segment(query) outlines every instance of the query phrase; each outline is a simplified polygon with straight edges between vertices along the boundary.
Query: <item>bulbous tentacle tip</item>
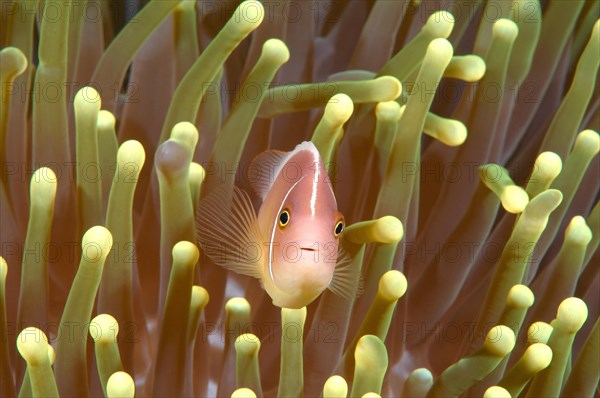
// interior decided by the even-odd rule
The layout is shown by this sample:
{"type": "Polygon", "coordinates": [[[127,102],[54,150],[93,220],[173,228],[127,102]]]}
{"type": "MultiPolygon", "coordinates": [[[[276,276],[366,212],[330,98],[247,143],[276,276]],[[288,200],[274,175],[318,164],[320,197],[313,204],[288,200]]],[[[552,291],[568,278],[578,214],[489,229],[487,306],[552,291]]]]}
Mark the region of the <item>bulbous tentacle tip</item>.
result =
{"type": "Polygon", "coordinates": [[[381,398],[381,395],[378,394],[374,392],[369,392],[364,394],[363,394],[361,398],[381,398]]]}
{"type": "Polygon", "coordinates": [[[82,239],[82,255],[84,256],[85,260],[91,263],[102,262],[106,259],[113,245],[113,240],[112,235],[109,230],[102,226],[93,226],[84,235],[82,239]]]}
{"type": "Polygon", "coordinates": [[[555,152],[547,151],[540,154],[536,160],[534,171],[538,173],[542,173],[543,175],[553,179],[557,177],[560,173],[562,169],[562,161],[560,157],[555,152]]]}
{"type": "Polygon", "coordinates": [[[235,11],[231,21],[235,24],[235,26],[241,33],[248,34],[259,26],[262,22],[264,18],[265,12],[263,5],[259,1],[253,0],[249,0],[241,3],[235,11]]]}
{"type": "Polygon", "coordinates": [[[75,96],[73,105],[75,113],[84,115],[93,114],[97,115],[100,111],[101,105],[101,99],[100,95],[96,89],[90,86],[85,86],[78,91],[75,96]]]}
{"type": "Polygon", "coordinates": [[[203,287],[196,285],[192,286],[191,303],[191,307],[195,308],[199,307],[200,308],[204,308],[208,303],[210,299],[210,296],[207,290],[203,287]]]}
{"type": "Polygon", "coordinates": [[[56,193],[58,180],[56,175],[52,169],[48,167],[41,167],[35,171],[31,179],[30,186],[30,199],[35,206],[40,206],[41,208],[52,209],[54,205],[54,201],[56,193]]]}
{"type": "Polygon", "coordinates": [[[3,284],[6,280],[6,279],[8,271],[8,265],[6,261],[3,257],[0,256],[0,280],[3,284]]]}
{"type": "Polygon", "coordinates": [[[514,347],[515,343],[515,334],[509,327],[502,325],[498,325],[491,329],[486,336],[484,346],[489,353],[498,357],[503,357],[510,353],[514,347]]]}
{"type": "Polygon", "coordinates": [[[90,324],[89,331],[90,335],[95,343],[106,344],[113,342],[115,342],[119,331],[119,326],[117,320],[112,316],[108,314],[100,314],[93,318],[90,324]]]}
{"type": "Polygon", "coordinates": [[[484,393],[483,397],[486,398],[511,398],[511,394],[505,389],[503,387],[497,386],[492,386],[487,389],[484,393]]]}
{"type": "Polygon", "coordinates": [[[519,284],[513,286],[509,291],[507,299],[507,306],[523,308],[528,308],[532,306],[535,300],[534,295],[530,288],[524,285],[519,284]]]}
{"type": "Polygon", "coordinates": [[[436,63],[448,65],[452,58],[453,54],[453,49],[452,45],[449,41],[444,38],[439,38],[431,41],[427,48],[426,57],[428,58],[430,57],[436,63]]]}
{"type": "Polygon", "coordinates": [[[600,150],[600,135],[595,131],[590,129],[586,129],[579,133],[576,139],[574,151],[580,149],[591,157],[596,156],[600,150]]]}
{"type": "Polygon", "coordinates": [[[121,164],[126,164],[130,166],[133,162],[138,167],[143,165],[145,161],[145,151],[142,144],[138,141],[134,140],[129,140],[122,143],[117,152],[117,162],[121,164]]]}
{"type": "Polygon", "coordinates": [[[97,125],[99,129],[109,130],[113,130],[115,128],[116,122],[115,115],[114,117],[113,113],[107,110],[100,110],[98,114],[98,116],[97,125]]]}
{"type": "Polygon", "coordinates": [[[392,302],[397,300],[401,298],[405,293],[407,289],[408,285],[406,277],[399,271],[395,270],[390,270],[383,275],[380,279],[379,284],[378,295],[388,301],[392,302]]]}
{"type": "Polygon", "coordinates": [[[455,22],[455,17],[449,12],[445,10],[433,13],[427,20],[423,28],[427,33],[434,37],[443,38],[448,38],[452,32],[455,22]]]}
{"type": "Polygon", "coordinates": [[[375,110],[377,119],[391,122],[399,120],[402,114],[401,108],[400,104],[396,101],[385,101],[378,103],[375,110]]]}
{"type": "Polygon", "coordinates": [[[528,347],[524,354],[524,360],[528,370],[532,373],[537,373],[549,366],[551,362],[553,356],[552,349],[548,345],[541,343],[534,343],[528,347]]]}
{"type": "Polygon", "coordinates": [[[392,76],[382,76],[375,79],[373,79],[373,83],[372,87],[373,91],[378,91],[377,95],[381,95],[380,101],[389,101],[397,99],[401,95],[402,91],[402,85],[400,81],[396,78],[392,76]]]}
{"type": "Polygon", "coordinates": [[[169,180],[175,179],[178,176],[189,171],[189,164],[188,160],[189,156],[189,150],[181,143],[173,139],[169,139],[161,144],[158,148],[155,155],[155,165],[159,175],[169,180]]]}
{"type": "Polygon", "coordinates": [[[255,398],[257,397],[255,393],[251,389],[247,388],[239,388],[232,393],[231,398],[255,398]]]}
{"type": "Polygon", "coordinates": [[[251,308],[250,303],[245,298],[241,297],[233,297],[226,302],[225,308],[226,312],[242,312],[249,313],[251,308]]]}
{"type": "Polygon", "coordinates": [[[528,328],[527,335],[528,343],[530,344],[541,343],[546,344],[548,341],[553,330],[552,326],[545,322],[539,321],[534,323],[528,328]]]}
{"type": "Polygon", "coordinates": [[[237,337],[235,341],[235,350],[246,355],[252,355],[258,353],[261,345],[260,340],[257,336],[251,333],[245,333],[237,337]]]}
{"type": "Polygon", "coordinates": [[[106,392],[108,398],[130,398],[134,397],[135,393],[135,384],[133,379],[128,373],[121,371],[112,374],[109,378],[107,383],[106,392]]]}
{"type": "Polygon", "coordinates": [[[593,235],[591,230],[587,224],[585,219],[581,216],[574,216],[567,227],[565,234],[565,239],[579,246],[586,246],[592,239],[593,235]]]}
{"type": "Polygon", "coordinates": [[[350,97],[343,93],[339,93],[332,96],[329,100],[325,108],[325,113],[331,120],[331,121],[337,125],[340,125],[348,121],[352,114],[354,110],[354,105],[350,97]]]}
{"type": "Polygon", "coordinates": [[[174,263],[183,264],[193,266],[197,263],[200,254],[198,247],[194,244],[188,241],[180,241],[173,246],[172,253],[174,263]]]}
{"type": "Polygon", "coordinates": [[[517,24],[513,21],[509,19],[502,18],[494,22],[492,30],[494,36],[501,39],[508,41],[514,41],[518,35],[519,31],[517,24]]]}
{"type": "Polygon", "coordinates": [[[285,43],[279,39],[273,38],[265,41],[262,48],[263,56],[266,56],[269,60],[277,65],[282,65],[289,61],[290,55],[289,49],[285,43]]]}
{"type": "Polygon", "coordinates": [[[174,140],[182,145],[186,148],[194,149],[198,141],[199,137],[199,133],[195,125],[187,121],[183,121],[178,123],[174,125],[171,131],[170,139],[174,140]]]}
{"type": "Polygon", "coordinates": [[[20,332],[17,338],[16,345],[17,343],[17,349],[22,357],[28,364],[34,366],[43,363],[49,359],[48,354],[48,339],[44,332],[35,327],[27,327],[20,332]]]}
{"type": "Polygon", "coordinates": [[[576,297],[571,297],[562,301],[558,308],[556,319],[553,326],[569,333],[576,333],[583,325],[587,319],[588,315],[588,308],[584,301],[576,297]]]}
{"type": "Polygon", "coordinates": [[[385,216],[376,220],[373,226],[373,232],[374,236],[378,242],[383,243],[391,243],[400,241],[403,237],[404,231],[402,223],[399,219],[393,216],[385,216]]]}
{"type": "Polygon", "coordinates": [[[3,75],[6,74],[8,75],[9,79],[20,75],[27,69],[28,63],[27,59],[23,52],[17,47],[6,47],[0,51],[0,57],[3,68],[3,75]]]}
{"type": "Polygon", "coordinates": [[[324,385],[323,392],[323,398],[335,398],[346,397],[348,393],[348,386],[346,380],[341,376],[337,375],[333,375],[327,379],[324,385]]]}
{"type": "Polygon", "coordinates": [[[512,186],[507,186],[503,191],[500,197],[501,202],[504,209],[508,212],[514,214],[522,213],[529,202],[529,197],[526,191],[522,188],[513,184],[512,186]]]}

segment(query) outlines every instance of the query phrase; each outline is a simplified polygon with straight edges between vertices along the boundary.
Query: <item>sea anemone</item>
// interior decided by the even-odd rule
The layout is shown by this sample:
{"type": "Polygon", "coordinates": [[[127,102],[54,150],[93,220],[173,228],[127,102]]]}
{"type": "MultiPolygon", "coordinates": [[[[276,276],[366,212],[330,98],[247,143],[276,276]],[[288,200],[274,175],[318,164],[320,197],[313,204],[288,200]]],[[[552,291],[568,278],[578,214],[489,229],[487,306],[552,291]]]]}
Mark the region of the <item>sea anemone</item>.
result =
{"type": "Polygon", "coordinates": [[[599,163],[600,100],[597,77],[600,60],[600,2],[578,0],[281,2],[177,0],[121,1],[12,0],[2,2],[0,31],[2,94],[0,153],[2,157],[0,292],[0,396],[147,396],[500,397],[597,397],[600,372],[599,163]],[[324,162],[347,226],[339,240],[351,264],[363,276],[349,287],[357,294],[351,300],[327,290],[306,308],[277,308],[256,280],[220,269],[197,242],[196,207],[221,184],[234,184],[250,193],[248,166],[256,155],[268,149],[290,150],[306,139],[314,142],[324,162]]]}

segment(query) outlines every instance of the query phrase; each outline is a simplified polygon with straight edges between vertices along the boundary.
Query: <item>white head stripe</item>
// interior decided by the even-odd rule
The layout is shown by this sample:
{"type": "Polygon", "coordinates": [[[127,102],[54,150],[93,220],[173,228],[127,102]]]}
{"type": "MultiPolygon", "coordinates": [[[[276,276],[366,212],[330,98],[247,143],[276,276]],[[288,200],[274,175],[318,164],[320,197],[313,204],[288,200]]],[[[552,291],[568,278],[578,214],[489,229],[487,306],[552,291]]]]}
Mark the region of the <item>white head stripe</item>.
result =
{"type": "Polygon", "coordinates": [[[304,179],[306,175],[305,175],[292,185],[292,186],[288,191],[284,197],[278,210],[276,214],[274,223],[269,244],[269,250],[268,267],[270,276],[272,281],[274,282],[274,279],[272,270],[273,248],[274,235],[276,230],[279,215],[287,198],[296,185],[304,179]]]}

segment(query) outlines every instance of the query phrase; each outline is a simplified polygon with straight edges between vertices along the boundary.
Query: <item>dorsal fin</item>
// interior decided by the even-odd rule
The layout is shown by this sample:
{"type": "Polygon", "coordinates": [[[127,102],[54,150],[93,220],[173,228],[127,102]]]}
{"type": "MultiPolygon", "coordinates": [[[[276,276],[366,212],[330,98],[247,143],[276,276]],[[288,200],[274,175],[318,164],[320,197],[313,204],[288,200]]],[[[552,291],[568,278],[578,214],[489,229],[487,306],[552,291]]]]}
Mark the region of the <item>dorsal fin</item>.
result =
{"type": "Polygon", "coordinates": [[[259,197],[263,200],[271,188],[272,185],[276,176],[276,172],[280,170],[281,166],[289,154],[288,152],[276,150],[268,150],[254,157],[248,168],[247,177],[253,189],[259,197]]]}
{"type": "Polygon", "coordinates": [[[297,145],[293,150],[288,152],[277,150],[268,150],[256,156],[250,164],[248,168],[247,177],[253,189],[263,201],[270,190],[277,176],[288,160],[300,151],[309,151],[314,154],[315,158],[320,158],[320,154],[312,142],[306,141],[297,145]]]}

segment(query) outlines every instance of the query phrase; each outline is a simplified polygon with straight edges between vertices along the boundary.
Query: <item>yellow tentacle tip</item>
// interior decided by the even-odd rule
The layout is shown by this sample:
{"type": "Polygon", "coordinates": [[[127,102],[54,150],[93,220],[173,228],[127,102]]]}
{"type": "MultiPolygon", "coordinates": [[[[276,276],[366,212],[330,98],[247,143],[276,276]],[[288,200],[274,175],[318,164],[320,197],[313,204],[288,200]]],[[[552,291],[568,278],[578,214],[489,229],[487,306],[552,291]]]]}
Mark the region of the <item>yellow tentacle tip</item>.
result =
{"type": "Polygon", "coordinates": [[[562,169],[562,161],[560,157],[555,152],[547,151],[540,154],[537,158],[535,163],[534,170],[536,177],[541,178],[553,180],[559,175],[562,169]]]}
{"type": "Polygon", "coordinates": [[[378,290],[378,295],[384,299],[391,302],[395,301],[399,299],[405,294],[408,285],[406,277],[399,271],[395,270],[391,270],[387,272],[380,278],[378,290]]]}
{"type": "Polygon", "coordinates": [[[554,326],[568,333],[575,333],[583,326],[588,316],[588,308],[584,301],[576,297],[571,297],[562,301],[558,308],[556,319],[554,326]]]}
{"type": "Polygon", "coordinates": [[[544,220],[544,228],[548,215],[558,207],[562,201],[563,197],[562,193],[558,190],[554,189],[549,189],[535,196],[526,207],[524,213],[528,218],[533,219],[544,220]]]}
{"type": "Polygon", "coordinates": [[[85,233],[82,239],[82,255],[87,262],[94,263],[100,261],[104,261],[108,255],[112,247],[113,243],[112,235],[109,230],[102,226],[94,226],[85,233]]]}
{"type": "Polygon", "coordinates": [[[235,350],[246,355],[252,355],[258,353],[261,345],[260,340],[257,336],[251,333],[245,333],[237,337],[235,341],[235,350]]]}
{"type": "Polygon", "coordinates": [[[130,173],[132,164],[130,163],[135,163],[133,174],[139,175],[140,169],[143,165],[145,161],[145,153],[144,149],[142,145],[139,141],[133,140],[129,140],[122,143],[117,152],[117,162],[126,165],[130,173]]]}
{"type": "Polygon", "coordinates": [[[371,89],[375,92],[372,97],[379,98],[380,103],[382,101],[389,101],[397,99],[401,95],[402,91],[402,85],[400,81],[396,78],[392,76],[381,76],[372,81],[371,89]]]}
{"type": "Polygon", "coordinates": [[[443,38],[439,38],[431,41],[427,49],[426,57],[428,56],[432,58],[437,63],[448,65],[453,55],[453,48],[451,43],[447,40],[443,38]]]}
{"type": "Polygon", "coordinates": [[[391,122],[398,121],[402,114],[401,105],[396,101],[387,101],[383,102],[379,102],[377,105],[375,110],[377,119],[391,122]]]}
{"type": "Polygon", "coordinates": [[[130,375],[123,371],[119,371],[112,374],[109,378],[107,382],[106,392],[108,398],[127,398],[134,397],[135,393],[135,384],[133,379],[130,375]]]}
{"type": "Polygon", "coordinates": [[[247,388],[241,388],[236,390],[232,393],[231,398],[254,398],[258,397],[256,395],[251,389],[247,388]]]}
{"type": "Polygon", "coordinates": [[[264,8],[260,1],[253,0],[249,0],[241,3],[236,10],[232,19],[240,33],[247,34],[258,27],[262,23],[265,13],[264,8]]]}
{"type": "Polygon", "coordinates": [[[477,82],[485,75],[486,69],[485,61],[481,57],[471,54],[469,55],[454,57],[444,74],[447,77],[453,77],[469,82],[477,82]]]}
{"type": "Polygon", "coordinates": [[[116,120],[114,116],[110,111],[106,110],[100,110],[98,114],[97,125],[99,129],[106,130],[112,130],[115,128],[116,120]]]}
{"type": "Polygon", "coordinates": [[[484,393],[483,397],[486,398],[511,398],[511,396],[509,392],[505,389],[499,386],[492,386],[487,389],[484,393]]]}
{"type": "Polygon", "coordinates": [[[242,312],[249,313],[251,309],[250,303],[246,299],[242,297],[235,297],[228,300],[225,306],[226,313],[235,312],[237,313],[242,312]]]}
{"type": "Polygon", "coordinates": [[[116,341],[119,330],[118,322],[114,317],[108,314],[101,314],[93,318],[90,324],[89,329],[90,336],[91,336],[95,343],[106,344],[116,341]]]}
{"type": "Polygon", "coordinates": [[[374,392],[369,392],[365,394],[360,398],[380,398],[382,397],[378,394],[374,392]]]}
{"type": "Polygon", "coordinates": [[[190,164],[189,171],[189,177],[190,181],[198,181],[201,183],[203,182],[206,176],[206,172],[204,168],[200,164],[195,162],[191,162],[190,164]]]}
{"type": "Polygon", "coordinates": [[[332,124],[337,125],[341,125],[348,121],[352,114],[354,110],[354,105],[351,99],[348,95],[342,93],[338,93],[331,97],[328,102],[325,108],[324,115],[330,120],[332,124]]]}
{"type": "Polygon", "coordinates": [[[341,376],[337,375],[333,375],[327,379],[324,385],[323,392],[323,398],[346,398],[348,393],[348,386],[346,380],[341,376]]]}
{"type": "Polygon", "coordinates": [[[376,335],[363,335],[358,341],[354,352],[356,366],[365,369],[371,369],[375,370],[383,367],[387,369],[388,361],[387,350],[382,341],[376,335]]]}
{"type": "Polygon", "coordinates": [[[509,327],[502,325],[498,325],[491,329],[486,336],[484,346],[489,353],[498,357],[504,357],[514,348],[515,342],[515,336],[513,331],[509,327]]]}
{"type": "Polygon", "coordinates": [[[199,258],[199,250],[196,245],[188,241],[180,241],[174,245],[172,252],[173,257],[173,261],[176,263],[192,266],[196,264],[199,258]]]}
{"type": "Polygon", "coordinates": [[[75,96],[73,105],[76,114],[79,113],[89,113],[98,114],[100,110],[101,106],[101,99],[100,95],[96,89],[89,86],[85,86],[79,90],[75,96]]]}
{"type": "Polygon", "coordinates": [[[31,179],[30,186],[30,199],[35,205],[44,207],[42,208],[52,209],[54,205],[54,201],[56,193],[58,180],[56,175],[52,169],[47,167],[41,167],[35,171],[31,179]]]}
{"type": "Polygon", "coordinates": [[[571,221],[567,227],[565,233],[565,239],[577,245],[582,246],[587,246],[593,237],[592,232],[585,220],[582,216],[574,216],[571,221]]]}
{"type": "Polygon", "coordinates": [[[210,297],[208,291],[204,288],[197,285],[192,286],[191,303],[191,307],[196,308],[204,308],[208,304],[210,297]]]}
{"type": "Polygon", "coordinates": [[[586,129],[579,133],[576,139],[575,146],[575,150],[581,150],[589,156],[592,157],[598,154],[600,150],[600,138],[599,134],[595,131],[590,129],[586,129]]]}
{"type": "Polygon", "coordinates": [[[429,112],[426,117],[424,128],[424,132],[430,136],[451,147],[458,146],[464,143],[468,134],[466,126],[461,121],[453,119],[444,118],[429,112]]]}
{"type": "Polygon", "coordinates": [[[516,23],[509,19],[502,18],[497,20],[493,25],[492,31],[494,36],[508,41],[512,41],[515,40],[519,32],[519,29],[516,23]]]}
{"type": "Polygon", "coordinates": [[[385,216],[376,220],[373,226],[373,234],[376,241],[380,243],[390,243],[399,242],[403,237],[404,230],[401,221],[397,218],[393,216],[385,216]]]}
{"type": "Polygon", "coordinates": [[[552,326],[545,322],[539,321],[533,323],[528,329],[527,333],[528,339],[529,344],[541,343],[546,344],[548,341],[553,330],[552,326]]]}
{"type": "Polygon", "coordinates": [[[3,257],[0,256],[0,279],[2,282],[3,284],[6,280],[6,278],[8,270],[8,265],[6,261],[3,257]]]}
{"type": "Polygon", "coordinates": [[[48,343],[48,339],[44,332],[37,328],[33,327],[27,327],[20,332],[16,342],[19,353],[28,364],[33,366],[44,363],[49,360],[48,343]]]}
{"type": "Polygon", "coordinates": [[[194,149],[197,143],[199,138],[199,134],[197,128],[190,122],[185,121],[178,123],[172,128],[170,138],[184,146],[186,148],[192,150],[194,149]]]}
{"type": "Polygon", "coordinates": [[[449,37],[453,29],[455,23],[455,19],[453,15],[449,12],[444,10],[433,13],[427,20],[423,28],[428,33],[434,37],[445,38],[449,37]]]}
{"type": "Polygon", "coordinates": [[[530,288],[524,285],[517,284],[513,286],[509,291],[507,299],[507,305],[512,307],[527,308],[531,307],[534,302],[534,295],[530,288]]]}
{"type": "Polygon", "coordinates": [[[515,214],[521,213],[525,208],[529,202],[529,198],[527,192],[522,188],[518,186],[514,185],[506,186],[500,197],[503,207],[507,212],[515,214]]]}
{"type": "Polygon", "coordinates": [[[403,227],[400,220],[393,216],[385,216],[375,220],[365,221],[353,224],[349,226],[344,233],[344,239],[357,244],[374,243],[373,242],[386,244],[387,243],[394,243],[400,241],[403,236],[403,227]]]}
{"type": "Polygon", "coordinates": [[[548,367],[551,362],[553,355],[551,348],[545,344],[541,343],[534,343],[528,347],[523,355],[524,361],[528,371],[532,373],[536,373],[548,367]]]}
{"type": "Polygon", "coordinates": [[[263,55],[267,57],[272,62],[278,65],[283,65],[289,60],[290,54],[289,50],[285,43],[281,40],[277,39],[269,39],[264,42],[262,49],[263,55]]]}
{"type": "Polygon", "coordinates": [[[3,74],[6,73],[8,76],[13,78],[23,73],[26,69],[28,64],[27,59],[23,52],[19,48],[15,47],[6,47],[0,51],[0,57],[3,68],[4,69],[3,74]]]}

